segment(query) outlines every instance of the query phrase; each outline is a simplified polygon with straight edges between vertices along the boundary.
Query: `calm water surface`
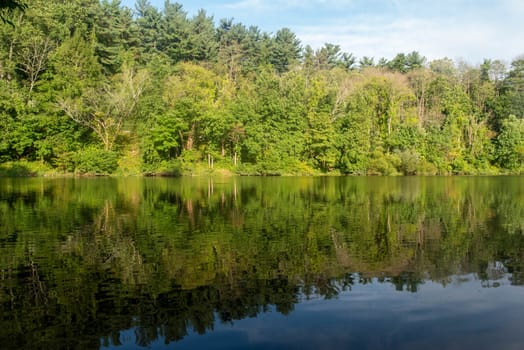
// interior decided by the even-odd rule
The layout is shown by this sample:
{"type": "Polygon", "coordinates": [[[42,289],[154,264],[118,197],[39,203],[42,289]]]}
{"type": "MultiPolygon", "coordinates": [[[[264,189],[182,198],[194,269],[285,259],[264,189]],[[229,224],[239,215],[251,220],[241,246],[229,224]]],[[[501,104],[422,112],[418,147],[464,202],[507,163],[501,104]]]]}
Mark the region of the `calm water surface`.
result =
{"type": "Polygon", "coordinates": [[[314,178],[138,179],[0,179],[0,348],[5,349],[341,349],[524,349],[524,177],[473,177],[375,178],[314,178]]]}

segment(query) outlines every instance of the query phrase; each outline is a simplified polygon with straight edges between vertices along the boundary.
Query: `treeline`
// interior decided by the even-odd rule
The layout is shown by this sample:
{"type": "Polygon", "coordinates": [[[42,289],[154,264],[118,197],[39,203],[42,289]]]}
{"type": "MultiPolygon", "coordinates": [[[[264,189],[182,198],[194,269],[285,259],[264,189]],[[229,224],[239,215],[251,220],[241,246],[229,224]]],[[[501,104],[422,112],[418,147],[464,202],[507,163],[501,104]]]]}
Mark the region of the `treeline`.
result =
{"type": "Polygon", "coordinates": [[[0,23],[0,164],[0,173],[26,166],[28,171],[92,173],[211,173],[225,170],[240,174],[313,174],[318,173],[367,174],[440,174],[521,173],[524,169],[524,58],[518,58],[508,66],[498,60],[486,60],[478,67],[444,58],[428,62],[419,52],[401,53],[391,59],[354,56],[329,43],[315,50],[305,45],[286,27],[272,34],[225,18],[217,22],[203,10],[190,17],[181,4],[166,2],[162,11],[155,8],[146,0],[138,0],[134,10],[121,6],[120,1],[74,0],[65,2],[34,0],[23,12],[9,11],[9,22],[0,23]]]}

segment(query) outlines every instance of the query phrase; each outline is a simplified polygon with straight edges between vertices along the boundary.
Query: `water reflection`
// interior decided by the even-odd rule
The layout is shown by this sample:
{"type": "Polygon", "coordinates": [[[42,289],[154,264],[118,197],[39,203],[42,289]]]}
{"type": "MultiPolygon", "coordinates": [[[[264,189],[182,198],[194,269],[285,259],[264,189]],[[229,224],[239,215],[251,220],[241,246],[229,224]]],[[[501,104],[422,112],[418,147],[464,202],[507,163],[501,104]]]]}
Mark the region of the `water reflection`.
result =
{"type": "MultiPolygon", "coordinates": [[[[500,297],[496,293],[522,294],[522,272],[524,252],[524,188],[521,177],[477,178],[273,178],[181,179],[0,179],[0,341],[3,348],[92,348],[123,345],[158,346],[163,342],[207,347],[206,337],[195,338],[193,334],[220,335],[221,329],[232,323],[243,324],[270,317],[272,321],[294,329],[285,319],[302,316],[306,307],[318,303],[325,309],[344,302],[345,298],[363,298],[364,314],[373,315],[373,304],[392,298],[395,307],[395,291],[404,291],[402,301],[413,315],[422,312],[413,306],[411,294],[423,299],[432,293],[451,302],[434,306],[444,310],[461,299],[449,290],[460,290],[462,294],[481,293],[490,303],[500,297]]],[[[396,347],[415,339],[415,334],[395,337],[396,347]]],[[[276,347],[270,335],[259,347],[276,347]]],[[[350,319],[364,328],[366,317],[350,319]]],[[[308,344],[307,335],[302,342],[295,339],[297,348],[308,344]]],[[[323,317],[343,317],[332,310],[323,317]]],[[[233,347],[234,343],[225,343],[224,348],[233,347]]],[[[390,347],[385,342],[374,347],[390,347]]],[[[504,294],[508,302],[516,301],[504,294]]]]}

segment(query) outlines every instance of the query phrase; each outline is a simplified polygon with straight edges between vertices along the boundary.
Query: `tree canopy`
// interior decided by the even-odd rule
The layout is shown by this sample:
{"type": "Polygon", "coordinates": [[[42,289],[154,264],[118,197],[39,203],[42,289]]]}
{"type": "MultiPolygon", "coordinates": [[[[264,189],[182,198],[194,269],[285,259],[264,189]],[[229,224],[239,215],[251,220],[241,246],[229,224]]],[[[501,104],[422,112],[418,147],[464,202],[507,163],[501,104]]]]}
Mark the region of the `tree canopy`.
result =
{"type": "Polygon", "coordinates": [[[0,18],[4,23],[8,23],[12,24],[8,18],[9,14],[16,10],[23,10],[27,7],[26,6],[22,1],[18,0],[0,0],[0,18]]]}
{"type": "Polygon", "coordinates": [[[392,59],[361,56],[342,51],[340,44],[328,43],[317,49],[305,44],[287,27],[272,33],[228,19],[216,20],[203,9],[191,16],[180,3],[167,2],[161,11],[145,0],[138,0],[134,10],[122,6],[119,1],[75,0],[66,2],[35,0],[27,7],[19,0],[1,1],[0,44],[0,162],[37,162],[48,171],[61,172],[181,174],[224,171],[239,174],[462,174],[524,172],[519,135],[524,114],[524,59],[518,58],[506,66],[502,61],[487,59],[478,67],[445,58],[429,61],[420,52],[399,53],[392,59]]]}

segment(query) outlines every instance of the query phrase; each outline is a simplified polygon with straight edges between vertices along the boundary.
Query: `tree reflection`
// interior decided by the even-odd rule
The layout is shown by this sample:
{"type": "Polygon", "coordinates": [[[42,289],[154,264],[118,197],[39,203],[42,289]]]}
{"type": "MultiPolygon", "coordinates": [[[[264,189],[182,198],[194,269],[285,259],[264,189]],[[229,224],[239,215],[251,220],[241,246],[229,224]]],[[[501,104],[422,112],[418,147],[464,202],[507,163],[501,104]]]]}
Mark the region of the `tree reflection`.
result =
{"type": "Polygon", "coordinates": [[[451,277],[474,273],[484,287],[493,287],[506,277],[512,285],[522,285],[524,194],[520,178],[304,178],[280,179],[267,178],[195,179],[112,179],[0,180],[0,340],[4,348],[97,348],[101,343],[119,345],[122,330],[134,328],[137,345],[146,346],[160,338],[168,342],[181,340],[191,331],[201,334],[212,330],[217,322],[232,322],[274,309],[288,315],[303,298],[333,298],[357,284],[388,283],[399,291],[417,292],[426,279],[448,284],[451,277]]]}

